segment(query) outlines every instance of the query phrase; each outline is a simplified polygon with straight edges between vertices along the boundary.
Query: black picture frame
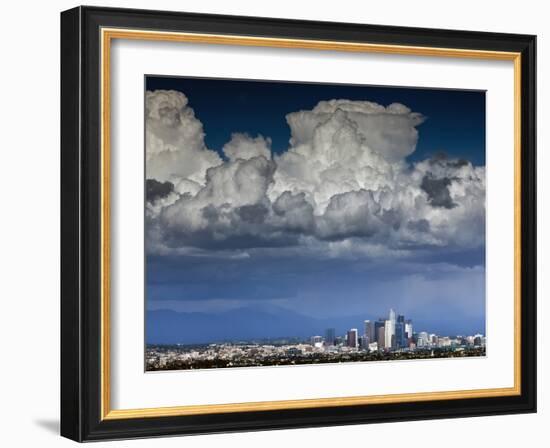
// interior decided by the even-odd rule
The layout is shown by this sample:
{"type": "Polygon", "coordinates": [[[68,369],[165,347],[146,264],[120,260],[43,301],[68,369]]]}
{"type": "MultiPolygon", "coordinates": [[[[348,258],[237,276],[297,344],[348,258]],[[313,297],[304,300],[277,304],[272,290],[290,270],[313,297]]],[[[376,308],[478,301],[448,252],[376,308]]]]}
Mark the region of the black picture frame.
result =
{"type": "Polygon", "coordinates": [[[536,412],[536,147],[536,36],[526,35],[321,22],[92,7],[78,7],[61,13],[61,436],[80,441],[306,427],[536,412]],[[521,154],[521,207],[520,270],[521,280],[520,320],[521,357],[520,362],[521,394],[510,396],[381,404],[334,406],[313,408],[116,419],[102,419],[101,402],[101,203],[100,100],[101,96],[100,31],[103,27],[309,40],[364,43],[521,53],[521,154]]]}

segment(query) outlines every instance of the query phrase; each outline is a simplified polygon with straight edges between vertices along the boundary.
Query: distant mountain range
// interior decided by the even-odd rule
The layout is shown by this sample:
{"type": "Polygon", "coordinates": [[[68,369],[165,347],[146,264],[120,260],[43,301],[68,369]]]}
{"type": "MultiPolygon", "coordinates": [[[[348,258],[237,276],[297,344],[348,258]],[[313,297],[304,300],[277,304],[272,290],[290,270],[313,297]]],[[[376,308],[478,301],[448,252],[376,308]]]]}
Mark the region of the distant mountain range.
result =
{"type": "MultiPolygon", "coordinates": [[[[310,317],[281,308],[271,306],[266,308],[256,307],[241,308],[220,313],[188,313],[165,310],[146,311],[146,344],[190,344],[220,342],[226,340],[239,340],[289,338],[307,338],[314,335],[319,335],[323,336],[327,328],[335,328],[337,335],[341,335],[351,328],[357,328],[362,335],[363,320],[373,317],[365,316],[350,316],[325,319],[318,319],[310,317]]],[[[432,322],[421,322],[423,327],[415,327],[415,331],[422,330],[444,334],[443,329],[448,329],[446,334],[450,335],[449,331],[453,331],[472,334],[479,331],[484,332],[483,322],[469,322],[466,329],[462,324],[459,329],[456,322],[447,322],[442,328],[442,321],[432,322]]]]}
{"type": "Polygon", "coordinates": [[[282,309],[241,308],[221,313],[186,313],[164,310],[148,311],[146,319],[146,337],[147,343],[157,343],[161,344],[174,343],[204,343],[227,340],[245,340],[265,338],[296,337],[302,338],[324,333],[324,322],[320,320],[282,309]]]}

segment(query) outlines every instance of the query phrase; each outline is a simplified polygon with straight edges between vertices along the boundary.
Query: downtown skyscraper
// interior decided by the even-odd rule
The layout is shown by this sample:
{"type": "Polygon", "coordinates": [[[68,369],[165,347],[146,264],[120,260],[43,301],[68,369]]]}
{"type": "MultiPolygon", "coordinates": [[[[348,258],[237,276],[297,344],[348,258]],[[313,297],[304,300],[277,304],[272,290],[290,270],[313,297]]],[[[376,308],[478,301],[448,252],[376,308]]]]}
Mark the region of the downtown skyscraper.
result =
{"type": "Polygon", "coordinates": [[[385,339],[384,346],[387,348],[395,348],[396,346],[395,329],[396,331],[396,315],[394,310],[390,308],[389,317],[385,322],[385,339]]]}

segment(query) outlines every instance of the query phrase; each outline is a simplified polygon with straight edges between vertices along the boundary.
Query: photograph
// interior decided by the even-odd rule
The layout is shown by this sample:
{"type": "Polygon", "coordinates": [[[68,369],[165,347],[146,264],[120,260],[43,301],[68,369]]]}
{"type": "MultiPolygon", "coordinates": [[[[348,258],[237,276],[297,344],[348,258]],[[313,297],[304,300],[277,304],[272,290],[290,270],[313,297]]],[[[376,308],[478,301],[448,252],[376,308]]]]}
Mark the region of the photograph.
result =
{"type": "Polygon", "coordinates": [[[308,365],[351,362],[394,361],[486,356],[486,91],[481,90],[165,76],[148,74],[144,76],[145,371],[308,365]]]}

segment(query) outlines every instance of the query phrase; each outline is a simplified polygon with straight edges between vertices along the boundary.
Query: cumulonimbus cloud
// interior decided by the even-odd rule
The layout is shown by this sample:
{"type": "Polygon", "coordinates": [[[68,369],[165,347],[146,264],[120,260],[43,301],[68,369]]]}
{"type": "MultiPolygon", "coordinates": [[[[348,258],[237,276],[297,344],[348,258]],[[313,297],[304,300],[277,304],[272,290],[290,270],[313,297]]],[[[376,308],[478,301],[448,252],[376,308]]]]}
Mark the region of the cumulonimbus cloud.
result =
{"type": "Polygon", "coordinates": [[[154,92],[147,91],[145,98],[145,116],[146,162],[147,178],[154,179],[161,182],[168,181],[176,182],[181,179],[203,182],[206,169],[219,165],[222,161],[217,152],[208,150],[205,145],[203,125],[195,116],[193,109],[188,106],[188,98],[180,92],[158,90],[154,92]]]}
{"type": "Polygon", "coordinates": [[[443,246],[478,247],[484,243],[485,210],[485,168],[473,166],[470,162],[440,156],[410,165],[404,159],[414,152],[418,138],[417,127],[425,118],[397,102],[386,107],[367,101],[334,100],[321,102],[311,110],[289,113],[286,118],[291,130],[289,149],[281,154],[271,154],[269,137],[253,136],[236,132],[223,149],[225,160],[205,145],[203,127],[182,93],[174,91],[146,92],[146,175],[153,192],[147,204],[147,242],[149,251],[174,251],[190,248],[205,250],[245,250],[264,247],[323,247],[336,252],[352,247],[383,247],[390,252],[417,247],[443,246]]]}

